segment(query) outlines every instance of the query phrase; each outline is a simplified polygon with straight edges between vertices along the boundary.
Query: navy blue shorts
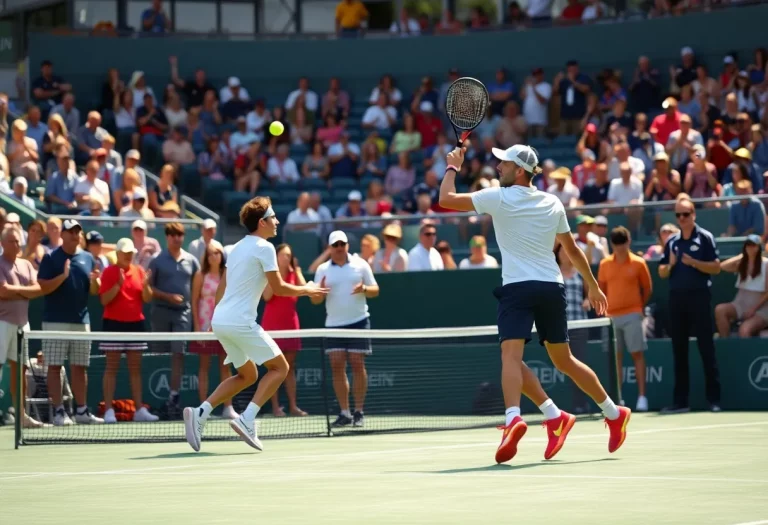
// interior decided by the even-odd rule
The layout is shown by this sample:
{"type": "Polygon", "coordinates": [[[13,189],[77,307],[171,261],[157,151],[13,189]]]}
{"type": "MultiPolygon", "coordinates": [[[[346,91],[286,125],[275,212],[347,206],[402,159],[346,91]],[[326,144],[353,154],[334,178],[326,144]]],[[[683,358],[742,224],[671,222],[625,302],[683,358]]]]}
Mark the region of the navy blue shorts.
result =
{"type": "Polygon", "coordinates": [[[494,296],[498,299],[497,322],[500,342],[510,339],[523,339],[527,342],[531,341],[532,329],[535,322],[540,343],[564,343],[569,341],[567,321],[565,286],[559,283],[536,281],[524,281],[497,287],[494,291],[494,296]]]}
{"type": "MultiPolygon", "coordinates": [[[[372,355],[371,339],[367,338],[336,338],[330,337],[324,339],[324,345],[325,353],[340,352],[356,353],[366,355],[372,355]]],[[[367,318],[349,325],[327,328],[342,329],[369,330],[371,327],[370,318],[367,318]]]]}

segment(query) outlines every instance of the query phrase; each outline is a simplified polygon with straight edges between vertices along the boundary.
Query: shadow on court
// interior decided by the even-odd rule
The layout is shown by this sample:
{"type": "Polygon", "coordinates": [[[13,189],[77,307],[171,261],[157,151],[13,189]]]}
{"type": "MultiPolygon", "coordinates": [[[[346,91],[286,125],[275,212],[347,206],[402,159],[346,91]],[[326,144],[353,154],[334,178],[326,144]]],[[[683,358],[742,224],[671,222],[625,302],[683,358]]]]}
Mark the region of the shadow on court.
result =
{"type": "Polygon", "coordinates": [[[570,465],[591,463],[616,461],[620,458],[602,458],[600,459],[577,461],[544,460],[536,462],[520,464],[496,464],[478,467],[472,467],[456,469],[452,469],[433,471],[423,471],[418,473],[447,474],[459,474],[475,472],[485,472],[502,471],[509,472],[524,469],[557,465],[570,465]]]}
{"type": "Polygon", "coordinates": [[[229,456],[254,455],[249,452],[225,453],[199,452],[183,452],[179,453],[174,453],[162,454],[150,456],[127,458],[131,460],[145,460],[168,459],[183,459],[193,457],[222,457],[229,456]]]}

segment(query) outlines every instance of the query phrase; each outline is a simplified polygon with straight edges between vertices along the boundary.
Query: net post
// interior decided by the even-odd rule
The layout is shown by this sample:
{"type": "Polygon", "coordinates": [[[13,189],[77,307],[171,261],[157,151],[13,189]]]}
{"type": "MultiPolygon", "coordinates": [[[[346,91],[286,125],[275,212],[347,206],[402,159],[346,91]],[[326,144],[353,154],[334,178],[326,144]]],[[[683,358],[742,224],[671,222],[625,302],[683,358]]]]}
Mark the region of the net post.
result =
{"type": "Polygon", "coordinates": [[[331,438],[332,434],[330,408],[328,396],[328,392],[327,375],[324,345],[321,345],[318,351],[319,359],[320,357],[321,381],[321,386],[323,403],[326,420],[326,436],[331,438]]]}
{"type": "Polygon", "coordinates": [[[24,338],[24,332],[20,328],[17,332],[17,386],[15,394],[16,402],[14,403],[15,409],[14,440],[14,447],[17,451],[21,443],[22,437],[22,421],[23,417],[22,412],[23,395],[24,375],[24,364],[26,361],[23,356],[24,338]]]}
{"type": "Polygon", "coordinates": [[[609,368],[610,374],[610,387],[609,394],[616,404],[620,403],[622,400],[621,385],[621,379],[622,371],[618,369],[618,361],[616,353],[616,336],[612,319],[607,327],[608,331],[609,368]]]}

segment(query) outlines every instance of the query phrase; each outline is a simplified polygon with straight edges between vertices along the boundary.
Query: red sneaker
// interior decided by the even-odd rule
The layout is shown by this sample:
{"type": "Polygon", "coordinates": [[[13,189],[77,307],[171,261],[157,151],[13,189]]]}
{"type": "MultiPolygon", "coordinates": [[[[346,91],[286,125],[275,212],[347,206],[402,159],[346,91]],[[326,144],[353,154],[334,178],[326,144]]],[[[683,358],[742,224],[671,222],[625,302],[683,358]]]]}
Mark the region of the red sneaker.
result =
{"type": "Polygon", "coordinates": [[[503,430],[502,440],[497,450],[495,457],[497,463],[503,463],[512,459],[517,454],[517,445],[520,440],[525,434],[527,430],[527,426],[520,416],[516,416],[509,425],[496,427],[500,430],[503,430]]]}
{"type": "Polygon", "coordinates": [[[631,411],[628,407],[618,406],[619,413],[619,417],[614,420],[605,419],[606,426],[609,428],[610,433],[608,449],[611,454],[620,448],[626,438],[626,431],[631,415],[631,411]]]}
{"type": "Polygon", "coordinates": [[[552,459],[560,450],[564,444],[568,434],[576,422],[576,417],[573,415],[561,410],[561,414],[558,418],[545,421],[542,425],[547,428],[548,444],[543,457],[547,460],[552,459]]]}

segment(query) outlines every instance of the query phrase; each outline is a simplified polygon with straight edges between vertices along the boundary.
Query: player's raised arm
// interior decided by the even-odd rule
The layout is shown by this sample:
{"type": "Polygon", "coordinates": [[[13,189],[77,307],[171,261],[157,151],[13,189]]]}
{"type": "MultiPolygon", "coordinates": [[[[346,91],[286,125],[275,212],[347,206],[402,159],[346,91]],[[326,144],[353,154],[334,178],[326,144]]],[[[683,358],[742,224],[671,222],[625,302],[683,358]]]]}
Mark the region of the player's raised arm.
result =
{"type": "Polygon", "coordinates": [[[570,231],[558,234],[557,238],[576,269],[583,278],[588,289],[588,298],[598,316],[604,315],[607,310],[607,299],[605,295],[601,290],[591,270],[590,264],[581,248],[577,246],[573,237],[570,231]]]}
{"type": "Polygon", "coordinates": [[[456,148],[447,155],[447,167],[446,172],[441,184],[439,198],[439,203],[441,207],[456,211],[476,211],[472,199],[471,194],[461,194],[456,192],[455,178],[457,174],[461,169],[464,160],[464,156],[467,148],[464,145],[460,148],[456,148]]]}

